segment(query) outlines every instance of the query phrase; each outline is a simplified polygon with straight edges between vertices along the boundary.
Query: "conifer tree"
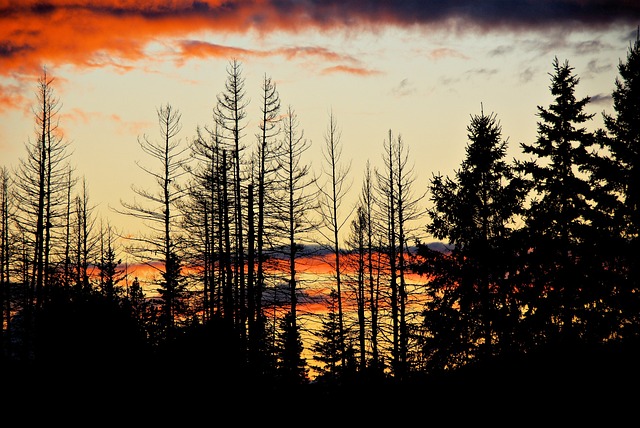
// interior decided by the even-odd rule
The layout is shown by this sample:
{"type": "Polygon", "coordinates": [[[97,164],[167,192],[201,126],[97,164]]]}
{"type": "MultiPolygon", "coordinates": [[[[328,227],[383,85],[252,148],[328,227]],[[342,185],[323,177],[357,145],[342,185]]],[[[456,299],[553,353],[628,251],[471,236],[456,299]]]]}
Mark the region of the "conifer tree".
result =
{"type": "Polygon", "coordinates": [[[609,321],[611,326],[621,326],[619,333],[622,337],[640,334],[640,301],[638,297],[640,289],[640,27],[635,40],[629,47],[626,59],[618,64],[619,76],[615,81],[615,88],[612,95],[615,114],[603,113],[605,130],[598,134],[598,142],[604,149],[601,161],[594,170],[594,179],[593,186],[602,189],[606,196],[599,199],[600,225],[602,231],[599,235],[599,253],[603,263],[607,264],[611,276],[604,279],[610,284],[609,289],[611,294],[609,303],[614,309],[609,314],[620,314],[620,317],[609,321]]]}
{"type": "Polygon", "coordinates": [[[525,272],[530,274],[523,278],[523,308],[527,309],[525,314],[527,336],[536,342],[556,341],[561,337],[575,339],[586,333],[595,331],[594,326],[588,326],[589,310],[597,307],[599,285],[594,282],[599,276],[597,263],[592,263],[591,256],[593,249],[588,243],[594,217],[592,188],[590,183],[589,172],[597,161],[597,156],[592,150],[595,138],[584,125],[595,116],[584,111],[591,97],[577,98],[575,93],[579,80],[567,60],[561,64],[556,56],[553,61],[550,90],[555,100],[547,109],[538,105],[538,137],[533,144],[521,144],[524,153],[532,155],[531,159],[519,162],[518,169],[525,174],[531,186],[531,202],[526,217],[527,247],[525,272]]]}
{"type": "Polygon", "coordinates": [[[430,187],[432,206],[427,210],[431,221],[427,226],[427,232],[451,246],[449,251],[432,250],[425,244],[418,244],[418,253],[426,260],[417,270],[430,278],[427,302],[424,313],[424,325],[426,332],[422,351],[432,359],[428,364],[435,368],[451,366],[493,355],[498,345],[509,347],[509,341],[501,330],[510,316],[508,303],[511,292],[508,278],[510,254],[507,250],[516,217],[521,211],[525,189],[514,174],[513,167],[505,161],[508,142],[502,138],[502,129],[494,113],[487,115],[482,110],[480,115],[473,115],[467,128],[469,141],[466,147],[466,157],[453,179],[437,173],[432,177],[430,187]],[[506,344],[494,343],[502,339],[506,344]]]}
{"type": "Polygon", "coordinates": [[[125,273],[123,269],[119,268],[122,260],[117,258],[114,235],[111,225],[107,223],[106,227],[101,225],[100,242],[100,252],[99,261],[97,265],[99,276],[99,280],[98,287],[102,295],[108,300],[113,302],[117,301],[121,298],[125,297],[124,290],[117,285],[125,279],[125,273]]]}
{"type": "Polygon", "coordinates": [[[304,347],[300,331],[300,327],[298,323],[294,322],[295,314],[291,312],[287,312],[281,320],[278,339],[278,371],[281,382],[287,387],[291,387],[306,384],[309,380],[306,360],[302,355],[304,347]]]}
{"type": "Polygon", "coordinates": [[[327,313],[323,316],[320,329],[316,334],[318,339],[311,347],[313,353],[313,360],[317,362],[313,367],[318,373],[316,380],[328,385],[335,386],[340,382],[342,353],[341,339],[341,332],[339,327],[337,307],[337,294],[336,289],[332,288],[329,295],[327,305],[327,313]]]}

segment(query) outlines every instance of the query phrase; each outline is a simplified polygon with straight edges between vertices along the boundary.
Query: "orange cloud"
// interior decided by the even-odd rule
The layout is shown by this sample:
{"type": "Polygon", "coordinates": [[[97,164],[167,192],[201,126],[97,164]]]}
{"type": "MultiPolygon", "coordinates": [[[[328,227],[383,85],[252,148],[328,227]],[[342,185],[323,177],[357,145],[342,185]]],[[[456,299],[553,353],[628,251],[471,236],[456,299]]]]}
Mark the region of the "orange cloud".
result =
{"type": "Polygon", "coordinates": [[[23,107],[27,101],[26,97],[24,96],[24,92],[19,85],[0,85],[0,112],[7,110],[19,109],[23,107]]]}
{"type": "Polygon", "coordinates": [[[179,42],[180,52],[180,58],[177,62],[181,63],[185,61],[185,57],[192,58],[206,58],[210,57],[225,58],[241,58],[247,56],[253,56],[260,55],[260,52],[239,48],[231,47],[215,44],[194,40],[184,40],[179,42]]]}
{"type": "Polygon", "coordinates": [[[282,55],[289,59],[300,56],[313,56],[321,58],[328,61],[341,61],[356,62],[355,58],[346,55],[342,55],[322,47],[305,47],[293,47],[280,49],[275,52],[282,55]]]}
{"type": "Polygon", "coordinates": [[[331,67],[325,68],[322,73],[324,74],[343,73],[358,75],[365,76],[377,74],[381,74],[379,71],[371,70],[363,68],[346,66],[344,65],[339,65],[331,67]]]}
{"type": "Polygon", "coordinates": [[[60,116],[64,118],[64,122],[70,121],[79,122],[86,124],[90,123],[92,119],[102,115],[99,113],[95,113],[87,112],[81,109],[77,108],[73,108],[72,110],[60,116]]]}
{"type": "Polygon", "coordinates": [[[138,135],[143,134],[144,130],[148,129],[153,126],[153,123],[148,121],[142,121],[138,122],[132,121],[126,121],[122,119],[119,115],[115,114],[109,115],[109,119],[116,123],[117,129],[118,134],[123,135],[138,135]]]}
{"type": "Polygon", "coordinates": [[[444,58],[451,57],[464,59],[468,59],[468,57],[456,50],[448,48],[437,48],[439,49],[434,49],[430,51],[429,55],[432,59],[437,60],[444,58]]]}

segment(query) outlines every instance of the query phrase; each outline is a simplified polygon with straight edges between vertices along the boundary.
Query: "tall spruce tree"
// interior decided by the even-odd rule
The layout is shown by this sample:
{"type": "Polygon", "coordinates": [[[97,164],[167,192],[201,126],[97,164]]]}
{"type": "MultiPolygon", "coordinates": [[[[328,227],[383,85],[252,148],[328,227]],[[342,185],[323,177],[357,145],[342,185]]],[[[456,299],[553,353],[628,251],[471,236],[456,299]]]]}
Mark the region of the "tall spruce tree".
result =
{"type": "Polygon", "coordinates": [[[432,177],[430,187],[432,205],[428,210],[430,222],[427,226],[428,233],[452,247],[446,252],[433,249],[422,243],[418,244],[418,253],[425,261],[416,268],[430,278],[427,302],[424,313],[424,331],[423,352],[432,360],[426,364],[433,369],[453,366],[481,358],[493,356],[509,346],[510,342],[502,330],[511,317],[517,320],[516,312],[508,303],[511,291],[507,273],[512,269],[513,260],[507,248],[518,216],[521,212],[526,191],[511,165],[505,161],[508,141],[502,138],[502,128],[494,113],[488,115],[481,111],[480,115],[473,115],[467,128],[469,141],[466,147],[466,157],[453,179],[437,174],[432,177]]]}
{"type": "Polygon", "coordinates": [[[611,314],[619,314],[619,318],[611,319],[610,326],[620,326],[620,330],[615,333],[619,337],[633,336],[640,334],[640,301],[639,297],[640,285],[640,27],[635,41],[630,45],[625,62],[621,61],[618,66],[619,74],[615,81],[615,89],[612,94],[615,115],[603,113],[605,130],[599,134],[599,142],[607,155],[602,158],[594,173],[594,186],[599,186],[609,198],[601,198],[598,206],[601,212],[601,244],[603,261],[609,268],[610,276],[605,279],[609,285],[610,295],[611,314]]]}
{"type": "Polygon", "coordinates": [[[594,326],[589,325],[590,311],[597,311],[599,266],[592,259],[593,247],[589,242],[594,216],[592,187],[590,183],[589,172],[597,161],[597,156],[592,149],[595,138],[584,126],[595,116],[584,111],[591,97],[577,99],[575,93],[579,80],[567,61],[560,63],[556,56],[553,61],[550,90],[555,100],[547,109],[538,105],[538,137],[533,144],[521,144],[524,153],[532,155],[531,159],[519,162],[518,169],[524,173],[532,186],[531,201],[526,218],[527,243],[526,264],[522,287],[523,308],[525,308],[526,334],[533,342],[533,347],[548,342],[563,343],[595,333],[594,326]]]}
{"type": "Polygon", "coordinates": [[[320,382],[329,386],[337,386],[340,382],[343,369],[341,362],[343,353],[341,341],[342,335],[338,320],[337,295],[337,289],[331,288],[327,304],[327,313],[322,317],[320,330],[316,333],[317,341],[312,344],[311,349],[313,352],[313,360],[318,363],[312,366],[317,372],[316,381],[320,382]]]}

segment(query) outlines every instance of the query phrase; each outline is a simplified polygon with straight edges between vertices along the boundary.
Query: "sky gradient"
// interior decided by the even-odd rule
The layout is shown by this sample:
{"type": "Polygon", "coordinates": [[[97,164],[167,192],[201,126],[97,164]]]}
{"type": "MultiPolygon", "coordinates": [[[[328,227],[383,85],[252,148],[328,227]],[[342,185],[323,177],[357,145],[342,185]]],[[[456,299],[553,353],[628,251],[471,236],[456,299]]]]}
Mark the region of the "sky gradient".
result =
{"type": "Polygon", "coordinates": [[[495,112],[509,145],[509,157],[521,157],[518,143],[536,140],[537,105],[547,107],[552,101],[549,88],[553,57],[568,61],[580,79],[576,96],[593,98],[586,111],[597,114],[589,127],[602,127],[601,112],[613,113],[611,99],[620,60],[624,60],[640,24],[640,2],[628,0],[433,1],[282,0],[228,1],[190,1],[78,0],[24,1],[0,0],[0,165],[13,169],[26,154],[24,145],[35,138],[33,112],[37,80],[46,66],[61,104],[60,127],[72,153],[70,160],[78,177],[86,178],[90,200],[96,207],[96,212],[124,233],[135,233],[141,226],[112,210],[135,197],[130,185],[151,189],[154,183],[134,165],[136,160],[153,167],[136,142],[139,136],[159,139],[156,109],[168,103],[182,112],[181,140],[186,144],[196,135],[196,128],[213,125],[212,113],[217,94],[224,90],[227,64],[232,57],[241,61],[249,101],[245,145],[252,148],[258,128],[262,78],[266,75],[275,80],[284,110],[290,105],[297,114],[306,139],[313,143],[307,157],[315,172],[320,172],[321,151],[332,111],[340,131],[343,163],[351,163],[351,202],[357,198],[367,159],[375,167],[381,166],[383,143],[390,131],[403,136],[416,175],[415,194],[423,193],[433,173],[453,174],[463,160],[470,115],[495,112]]]}

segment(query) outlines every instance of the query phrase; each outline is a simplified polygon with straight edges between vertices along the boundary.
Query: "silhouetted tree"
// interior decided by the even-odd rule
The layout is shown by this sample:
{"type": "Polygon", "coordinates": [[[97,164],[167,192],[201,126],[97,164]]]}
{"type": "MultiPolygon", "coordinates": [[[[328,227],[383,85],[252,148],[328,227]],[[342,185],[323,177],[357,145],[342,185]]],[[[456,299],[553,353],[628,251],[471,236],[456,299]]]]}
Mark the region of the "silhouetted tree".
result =
{"type": "Polygon", "coordinates": [[[118,301],[126,296],[123,289],[118,287],[118,284],[125,279],[126,272],[119,267],[122,261],[117,258],[117,249],[115,246],[115,237],[111,225],[107,223],[106,226],[101,225],[100,236],[100,251],[99,260],[96,266],[99,274],[98,281],[98,288],[100,292],[107,300],[114,301],[118,301]]]}
{"type": "Polygon", "coordinates": [[[179,224],[180,211],[172,209],[184,193],[177,185],[180,178],[187,173],[185,166],[187,159],[183,156],[187,148],[180,146],[180,141],[177,137],[181,129],[181,113],[168,104],[157,109],[159,129],[161,140],[156,142],[149,140],[146,135],[138,139],[138,143],[144,152],[161,165],[157,170],[143,166],[140,162],[135,162],[142,170],[154,179],[158,187],[155,192],[145,190],[132,185],[133,191],[150,205],[144,205],[138,202],[121,202],[124,209],[117,212],[142,219],[152,231],[150,235],[132,238],[133,244],[129,250],[159,272],[162,278],[159,282],[159,291],[162,297],[163,310],[161,319],[164,323],[166,338],[171,338],[179,314],[180,302],[184,293],[184,284],[180,281],[179,240],[176,229],[179,224]],[[151,262],[157,260],[163,264],[159,267],[151,262]],[[159,254],[163,257],[159,259],[153,254],[159,254]]]}
{"type": "Polygon", "coordinates": [[[255,281],[249,281],[249,328],[250,338],[249,342],[250,358],[254,359],[254,364],[260,364],[258,360],[263,360],[267,353],[263,352],[266,344],[265,318],[262,303],[262,298],[265,287],[265,265],[267,253],[265,243],[270,240],[269,234],[272,228],[273,215],[275,208],[273,201],[274,187],[278,181],[275,173],[277,166],[276,158],[279,154],[279,147],[281,143],[278,139],[281,132],[280,99],[275,83],[265,75],[263,80],[262,89],[261,119],[259,125],[259,132],[256,136],[257,142],[257,148],[254,156],[255,168],[254,176],[257,183],[257,205],[256,210],[257,222],[255,234],[255,264],[256,270],[255,281]]]}
{"type": "Polygon", "coordinates": [[[347,248],[347,256],[345,265],[348,266],[348,272],[352,272],[352,278],[344,282],[350,286],[356,306],[356,319],[358,343],[359,366],[359,370],[362,374],[366,371],[367,359],[366,349],[367,341],[367,329],[366,308],[369,301],[368,262],[367,232],[369,227],[367,223],[367,210],[362,206],[358,204],[355,215],[351,222],[349,235],[345,243],[347,248]]]}
{"type": "Polygon", "coordinates": [[[280,380],[285,387],[294,387],[308,383],[308,373],[306,365],[306,361],[302,356],[304,347],[300,332],[300,328],[294,320],[295,318],[294,313],[288,311],[282,319],[280,325],[277,351],[278,349],[279,371],[280,380]]]}
{"type": "Polygon", "coordinates": [[[342,202],[350,188],[349,175],[351,163],[342,164],[341,156],[342,152],[341,133],[337,125],[337,121],[332,110],[329,115],[329,122],[325,135],[325,144],[323,148],[324,162],[321,167],[324,181],[317,181],[319,201],[318,208],[322,228],[318,229],[319,234],[324,238],[324,242],[320,243],[330,250],[333,260],[329,261],[335,275],[335,280],[337,303],[337,309],[341,363],[342,368],[346,368],[345,351],[345,335],[342,287],[342,278],[340,238],[340,231],[350,216],[350,212],[342,215],[339,211],[344,208],[342,202]]]}
{"type": "Polygon", "coordinates": [[[358,202],[363,211],[363,221],[366,225],[365,238],[366,253],[367,297],[370,319],[371,360],[368,366],[373,377],[383,373],[384,369],[379,348],[379,332],[380,293],[381,247],[380,242],[381,238],[386,232],[380,230],[380,227],[374,224],[377,214],[375,208],[377,204],[375,197],[375,191],[371,164],[367,160],[361,191],[358,202]]]}
{"type": "Polygon", "coordinates": [[[398,135],[393,146],[395,151],[394,155],[396,159],[394,163],[395,169],[393,173],[396,182],[395,186],[396,194],[392,199],[395,199],[397,219],[395,223],[397,227],[397,238],[398,248],[397,253],[399,320],[399,366],[396,371],[397,378],[402,379],[409,369],[409,359],[410,336],[409,317],[413,318],[412,314],[408,313],[411,295],[406,279],[408,267],[409,251],[409,239],[414,231],[410,224],[421,217],[422,213],[419,206],[420,201],[424,198],[426,192],[418,196],[414,194],[414,184],[416,179],[413,168],[409,163],[409,150],[401,135],[398,135]]]}
{"type": "Polygon", "coordinates": [[[299,369],[296,365],[301,357],[294,357],[295,353],[302,352],[298,345],[299,328],[297,318],[298,281],[296,265],[306,234],[315,229],[309,213],[315,208],[315,195],[310,189],[314,184],[314,178],[310,176],[310,165],[303,163],[302,155],[310,148],[310,142],[304,138],[304,131],[299,129],[300,125],[298,118],[293,108],[289,106],[283,120],[283,141],[281,154],[277,160],[278,164],[277,175],[282,187],[277,196],[279,201],[275,215],[278,238],[274,237],[273,245],[280,247],[287,264],[286,270],[289,298],[289,311],[282,323],[288,330],[284,333],[287,338],[281,345],[291,347],[283,351],[287,357],[283,363],[295,365],[284,370],[295,371],[299,369]]]}
{"type": "Polygon", "coordinates": [[[408,370],[409,327],[407,320],[408,293],[406,280],[407,262],[407,241],[409,222],[419,216],[418,204],[423,196],[415,197],[412,188],[415,177],[408,163],[408,150],[400,134],[394,139],[390,129],[389,138],[384,143],[383,166],[375,171],[377,182],[376,192],[379,212],[376,220],[382,230],[383,238],[380,249],[384,254],[388,264],[385,270],[388,275],[389,305],[391,328],[391,353],[393,373],[397,380],[402,380],[408,370]]]}
{"type": "Polygon", "coordinates": [[[67,150],[68,144],[64,142],[58,123],[61,105],[54,92],[53,78],[49,77],[45,69],[39,80],[36,94],[38,105],[33,109],[35,122],[36,140],[26,143],[27,157],[20,160],[16,174],[14,197],[18,206],[17,219],[20,228],[26,233],[33,256],[29,281],[31,291],[36,300],[36,306],[43,305],[45,297],[45,288],[48,284],[49,258],[51,251],[51,233],[56,221],[61,214],[59,210],[63,201],[67,182],[64,178],[67,171],[64,163],[68,156],[67,150]]]}
{"type": "Polygon", "coordinates": [[[91,284],[89,278],[90,274],[89,270],[92,263],[98,255],[97,253],[100,236],[96,236],[94,229],[95,221],[92,215],[93,207],[89,206],[89,195],[86,186],[86,181],[83,179],[81,193],[75,197],[75,224],[73,236],[73,241],[75,245],[74,259],[75,263],[75,283],[78,290],[85,293],[91,291],[91,284]]]}
{"type": "Polygon", "coordinates": [[[4,359],[7,355],[11,338],[11,276],[10,271],[12,255],[12,249],[10,241],[10,229],[11,215],[9,202],[10,196],[10,177],[8,167],[1,166],[0,169],[0,359],[4,359]]]}
{"type": "Polygon", "coordinates": [[[200,278],[203,288],[203,320],[208,321],[217,316],[225,317],[230,323],[232,329],[234,318],[231,257],[226,245],[226,236],[230,234],[232,225],[228,222],[229,213],[227,184],[231,171],[227,166],[227,160],[222,158],[228,156],[219,133],[219,127],[216,123],[213,129],[206,128],[204,133],[198,126],[197,135],[191,143],[191,156],[194,161],[188,168],[191,174],[191,180],[187,187],[188,198],[181,199],[180,208],[184,214],[182,218],[188,241],[187,250],[189,254],[187,262],[192,266],[201,268],[200,278]],[[228,306],[223,309],[223,301],[228,306]]]}
{"type": "Polygon", "coordinates": [[[58,123],[61,106],[54,93],[53,78],[49,77],[45,69],[38,81],[36,94],[37,106],[33,108],[36,136],[34,141],[29,141],[25,146],[27,153],[26,158],[21,158],[16,171],[12,197],[16,204],[16,219],[18,232],[22,236],[23,252],[21,259],[22,272],[27,289],[24,302],[24,313],[25,337],[24,343],[25,358],[29,353],[31,329],[33,318],[33,306],[40,308],[46,302],[48,289],[52,271],[49,258],[55,241],[52,240],[53,228],[58,226],[65,195],[67,167],[64,163],[68,157],[67,144],[63,139],[58,123]]]}
{"type": "Polygon", "coordinates": [[[338,320],[337,295],[336,289],[331,288],[327,304],[327,313],[322,317],[321,326],[318,332],[316,333],[317,341],[312,344],[311,349],[313,353],[313,360],[317,362],[317,365],[312,366],[318,373],[316,381],[320,382],[329,386],[337,386],[341,383],[343,366],[341,365],[342,357],[341,331],[338,320]]]}
{"type": "Polygon", "coordinates": [[[375,170],[377,184],[376,188],[379,214],[378,222],[383,230],[383,237],[380,244],[379,251],[384,252],[388,265],[385,270],[389,278],[389,307],[392,332],[391,337],[392,348],[391,353],[392,366],[397,370],[400,358],[399,325],[399,315],[397,273],[396,265],[397,261],[396,224],[395,181],[393,174],[395,162],[392,131],[389,129],[389,140],[384,139],[383,167],[375,170]]]}
{"type": "Polygon", "coordinates": [[[591,97],[577,99],[574,92],[580,80],[566,61],[561,64],[556,57],[553,61],[550,89],[555,101],[547,108],[538,106],[538,138],[533,144],[521,143],[524,154],[531,154],[534,158],[517,163],[518,167],[528,178],[532,189],[531,202],[526,214],[527,245],[525,271],[530,274],[522,278],[522,296],[527,335],[534,344],[551,340],[577,339],[596,326],[588,323],[593,311],[597,311],[601,286],[597,283],[601,266],[591,260],[590,254],[593,250],[588,238],[593,231],[592,222],[594,215],[592,188],[587,174],[597,156],[590,151],[595,138],[583,125],[595,116],[584,111],[591,97]]]}
{"type": "Polygon", "coordinates": [[[612,94],[615,115],[603,113],[603,118],[606,131],[598,133],[598,141],[603,150],[600,164],[594,169],[594,187],[599,186],[609,198],[601,197],[597,206],[602,215],[597,224],[602,231],[598,236],[598,253],[611,276],[605,280],[609,282],[610,298],[608,304],[614,309],[607,312],[614,318],[607,322],[616,330],[617,337],[632,337],[640,334],[640,299],[640,210],[640,30],[638,30],[635,42],[629,47],[626,59],[618,64],[619,76],[615,81],[615,89],[612,94]]]}
{"type": "Polygon", "coordinates": [[[440,369],[459,366],[484,357],[491,357],[499,346],[510,346],[511,342],[502,332],[507,322],[517,323],[519,307],[510,307],[512,285],[509,281],[509,273],[513,266],[508,244],[523,208],[526,189],[505,160],[508,143],[502,136],[502,129],[494,114],[486,115],[482,110],[480,115],[473,115],[467,129],[469,142],[466,147],[466,157],[453,178],[436,173],[431,179],[430,188],[432,206],[427,210],[430,220],[426,228],[429,234],[451,246],[449,252],[432,249],[425,243],[418,243],[418,253],[425,260],[417,270],[429,278],[428,291],[424,313],[423,354],[428,360],[426,364],[429,369],[440,369]]]}
{"type": "Polygon", "coordinates": [[[229,63],[227,69],[227,79],[225,85],[225,90],[217,95],[217,101],[214,111],[214,119],[219,129],[219,136],[228,143],[229,152],[233,159],[232,168],[234,178],[232,182],[233,190],[233,226],[235,227],[234,264],[235,323],[240,335],[245,339],[246,333],[246,300],[244,235],[243,198],[242,186],[245,179],[243,175],[243,158],[242,154],[245,148],[242,142],[244,135],[246,114],[246,109],[249,103],[245,91],[245,80],[242,75],[242,63],[236,59],[232,59],[229,63]]]}

